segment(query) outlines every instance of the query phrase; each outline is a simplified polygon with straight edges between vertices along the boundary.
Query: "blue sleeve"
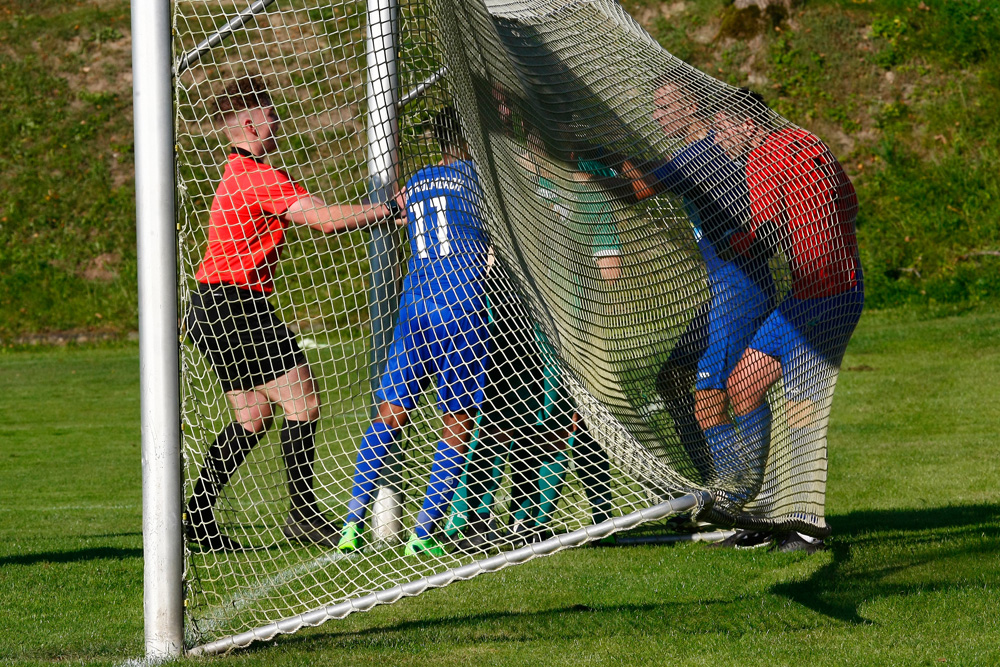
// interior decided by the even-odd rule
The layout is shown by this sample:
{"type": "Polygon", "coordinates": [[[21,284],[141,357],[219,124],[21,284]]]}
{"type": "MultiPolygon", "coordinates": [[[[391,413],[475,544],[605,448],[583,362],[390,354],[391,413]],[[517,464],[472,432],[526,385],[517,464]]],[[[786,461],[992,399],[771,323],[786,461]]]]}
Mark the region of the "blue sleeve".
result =
{"type": "Polygon", "coordinates": [[[656,189],[664,189],[679,195],[685,194],[694,184],[691,179],[690,170],[686,169],[687,163],[687,149],[656,168],[653,172],[656,182],[656,189]]]}

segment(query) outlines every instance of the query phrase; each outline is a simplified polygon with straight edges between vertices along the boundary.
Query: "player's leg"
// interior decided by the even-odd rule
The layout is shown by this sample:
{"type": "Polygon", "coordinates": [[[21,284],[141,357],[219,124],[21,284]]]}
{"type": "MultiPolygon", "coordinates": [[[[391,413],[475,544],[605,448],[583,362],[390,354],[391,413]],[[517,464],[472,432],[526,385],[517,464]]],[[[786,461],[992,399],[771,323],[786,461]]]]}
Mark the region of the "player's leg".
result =
{"type": "Polygon", "coordinates": [[[482,419],[478,431],[478,441],[468,454],[465,475],[466,524],[462,530],[463,537],[455,544],[460,551],[471,553],[482,551],[489,548],[496,540],[496,536],[490,524],[493,515],[490,500],[497,486],[496,479],[498,468],[501,475],[509,450],[510,437],[497,426],[482,419]]]}
{"type": "Polygon", "coordinates": [[[534,509],[538,503],[538,479],[540,462],[545,455],[544,449],[536,443],[540,436],[533,432],[516,435],[512,444],[510,457],[511,481],[510,501],[508,509],[507,542],[513,544],[520,544],[524,542],[527,534],[534,530],[534,509]]]}
{"type": "Polygon", "coordinates": [[[341,551],[349,552],[360,547],[360,535],[372,494],[392,445],[407,422],[409,411],[413,409],[426,381],[423,369],[423,357],[426,351],[421,327],[411,310],[404,309],[394,330],[393,341],[376,396],[379,401],[378,414],[364,434],[359,445],[353,478],[352,493],[338,546],[341,551]]]}
{"type": "MultiPolygon", "coordinates": [[[[789,435],[790,468],[796,471],[796,485],[808,485],[812,497],[822,497],[826,476],[826,429],[835,385],[844,353],[862,312],[863,292],[860,285],[844,293],[820,299],[803,300],[792,321],[801,337],[782,361],[789,435]]],[[[822,540],[793,531],[779,537],[776,549],[783,551],[804,551],[811,553],[824,548],[822,540]]],[[[793,509],[795,518],[815,525],[823,516],[815,505],[796,505],[793,509]]]]}
{"type": "Polygon", "coordinates": [[[708,483],[712,474],[711,462],[708,457],[705,437],[696,417],[696,399],[692,392],[695,381],[698,362],[704,354],[707,340],[708,316],[710,301],[701,305],[657,374],[656,388],[671,419],[682,446],[694,465],[703,483],[708,483]]]}
{"type": "Polygon", "coordinates": [[[234,421],[220,431],[206,453],[204,462],[187,505],[187,524],[190,537],[205,548],[212,551],[239,549],[243,546],[220,532],[214,513],[214,507],[219,495],[253,448],[257,445],[269,426],[272,418],[271,405],[261,392],[236,390],[226,394],[234,413],[234,421]]]}
{"type": "Polygon", "coordinates": [[[772,311],[773,285],[768,278],[765,284],[751,278],[734,262],[724,262],[718,266],[713,278],[713,303],[707,351],[699,365],[699,376],[696,386],[696,400],[699,405],[699,420],[704,428],[718,478],[717,484],[731,511],[737,511],[757,494],[763,479],[764,466],[770,445],[770,407],[765,403],[748,417],[735,409],[733,420],[729,418],[729,381],[745,352],[772,311]]]}
{"type": "Polygon", "coordinates": [[[474,425],[474,418],[466,413],[448,413],[443,416],[443,425],[441,437],[434,454],[430,476],[423,503],[417,519],[413,534],[407,546],[407,553],[414,553],[422,551],[437,555],[444,552],[433,539],[438,522],[444,515],[458,481],[467,450],[467,442],[474,425]]]}
{"type": "Polygon", "coordinates": [[[575,425],[571,446],[577,473],[591,508],[591,517],[594,524],[602,523],[611,517],[613,510],[613,501],[611,487],[610,460],[603,448],[599,445],[590,432],[585,421],[577,414],[575,418],[575,425]]]}
{"type": "Polygon", "coordinates": [[[218,496],[269,427],[273,416],[272,406],[266,396],[253,388],[276,375],[266,360],[273,354],[282,355],[274,340],[288,334],[266,299],[234,286],[201,284],[193,295],[186,319],[188,336],[213,367],[234,413],[234,421],[219,432],[208,450],[193,493],[187,505],[189,536],[209,550],[240,549],[239,544],[222,534],[215,519],[214,508],[218,496]]]}
{"type": "Polygon", "coordinates": [[[408,421],[408,411],[403,407],[384,400],[378,407],[378,416],[372,422],[362,437],[355,463],[355,471],[353,476],[352,493],[340,538],[337,546],[339,550],[346,552],[356,551],[361,545],[361,533],[371,498],[390,450],[396,438],[408,421]]]}
{"type": "Polygon", "coordinates": [[[560,500],[567,470],[567,447],[571,445],[571,434],[567,431],[563,430],[549,433],[550,440],[544,448],[538,463],[537,504],[534,510],[534,528],[533,541],[541,541],[550,537],[552,533],[548,526],[560,500]]]}
{"type": "Polygon", "coordinates": [[[456,546],[463,551],[479,551],[496,541],[496,536],[489,523],[493,513],[483,503],[496,485],[496,477],[506,463],[512,439],[522,437],[523,429],[534,422],[534,413],[537,408],[540,366],[529,319],[522,303],[494,285],[489,296],[489,337],[490,363],[479,420],[478,441],[469,456],[466,472],[466,497],[470,508],[469,523],[464,532],[465,538],[456,546]]]}
{"type": "MultiPolygon", "coordinates": [[[[735,490],[739,483],[740,473],[745,466],[739,434],[728,413],[729,404],[725,389],[727,376],[732,367],[729,359],[735,331],[746,324],[746,315],[740,309],[740,285],[728,274],[740,272],[738,268],[728,263],[717,263],[709,282],[712,293],[711,307],[706,315],[704,352],[697,362],[697,378],[695,384],[695,410],[699,427],[704,434],[710,461],[708,484],[721,490],[735,490]]],[[[735,505],[742,505],[744,498],[735,505]]]]}
{"type": "Polygon", "coordinates": [[[407,554],[423,552],[432,554],[443,553],[443,548],[438,545],[433,535],[449,504],[464,462],[469,438],[475,425],[475,416],[483,400],[489,361],[487,323],[481,312],[439,311],[427,312],[429,323],[425,334],[429,353],[425,367],[435,368],[437,373],[439,404],[444,413],[441,439],[437,444],[425,498],[417,518],[417,523],[405,550],[407,554]]]}
{"type": "Polygon", "coordinates": [[[308,365],[303,364],[265,385],[263,390],[271,402],[281,406],[285,418],[280,435],[283,457],[286,469],[290,503],[290,522],[309,522],[319,515],[312,486],[315,454],[315,439],[316,423],[319,418],[320,402],[316,386],[308,365]]]}

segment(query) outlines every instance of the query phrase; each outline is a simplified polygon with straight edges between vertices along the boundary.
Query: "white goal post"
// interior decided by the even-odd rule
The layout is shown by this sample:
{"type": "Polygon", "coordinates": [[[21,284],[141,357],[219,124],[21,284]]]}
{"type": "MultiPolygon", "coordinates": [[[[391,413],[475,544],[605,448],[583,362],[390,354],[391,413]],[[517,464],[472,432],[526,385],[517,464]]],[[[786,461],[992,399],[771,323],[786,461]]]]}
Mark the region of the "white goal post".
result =
{"type": "Polygon", "coordinates": [[[177,288],[174,159],[171,12],[170,3],[153,0],[134,0],[132,4],[133,84],[135,143],[140,350],[141,416],[143,500],[144,610],[146,656],[151,659],[175,658],[183,653],[183,549],[181,515],[181,479],[177,288]]]}

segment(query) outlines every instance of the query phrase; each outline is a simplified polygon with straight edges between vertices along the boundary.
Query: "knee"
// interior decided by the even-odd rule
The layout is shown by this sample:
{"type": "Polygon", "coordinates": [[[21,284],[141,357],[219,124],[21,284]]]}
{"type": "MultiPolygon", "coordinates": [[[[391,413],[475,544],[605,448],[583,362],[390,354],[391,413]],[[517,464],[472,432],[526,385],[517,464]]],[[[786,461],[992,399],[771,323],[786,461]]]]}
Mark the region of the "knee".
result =
{"type": "Polygon", "coordinates": [[[247,432],[255,434],[261,433],[269,429],[273,421],[273,412],[269,404],[263,404],[242,409],[236,413],[237,420],[240,424],[247,432]]]}
{"type": "Polygon", "coordinates": [[[320,416],[321,400],[316,392],[309,392],[298,398],[283,403],[282,406],[286,418],[297,421],[310,422],[318,420],[320,416]]]}
{"type": "Polygon", "coordinates": [[[317,394],[308,395],[304,406],[304,410],[299,413],[305,418],[302,420],[309,422],[317,421],[320,417],[321,402],[317,394]]]}
{"type": "Polygon", "coordinates": [[[754,399],[754,394],[745,387],[738,384],[731,383],[727,385],[727,394],[734,413],[737,415],[743,415],[749,413],[756,407],[754,399]]]}

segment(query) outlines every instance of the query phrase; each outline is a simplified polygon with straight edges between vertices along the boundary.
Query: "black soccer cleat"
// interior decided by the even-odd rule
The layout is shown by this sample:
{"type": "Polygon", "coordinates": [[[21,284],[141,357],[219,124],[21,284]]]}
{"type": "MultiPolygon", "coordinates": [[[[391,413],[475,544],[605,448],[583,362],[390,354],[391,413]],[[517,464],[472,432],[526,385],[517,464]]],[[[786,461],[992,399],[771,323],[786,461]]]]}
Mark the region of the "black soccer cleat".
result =
{"type": "Polygon", "coordinates": [[[339,531],[325,518],[321,514],[317,513],[307,518],[299,518],[289,515],[282,529],[282,533],[288,540],[330,548],[337,548],[340,537],[339,531]]]}
{"type": "Polygon", "coordinates": [[[507,534],[501,540],[503,546],[515,549],[522,547],[529,543],[529,540],[534,532],[534,527],[526,521],[513,522],[509,528],[507,534]]]}
{"type": "Polygon", "coordinates": [[[188,523],[186,527],[186,535],[189,542],[198,545],[204,552],[243,551],[247,549],[237,541],[222,533],[213,517],[211,521],[194,525],[188,523]]]}
{"type": "Polygon", "coordinates": [[[735,534],[719,542],[709,544],[707,548],[730,548],[744,550],[748,550],[767,547],[775,543],[775,539],[773,534],[764,532],[749,530],[738,530],[735,534]]]}
{"type": "Polygon", "coordinates": [[[770,550],[785,553],[803,552],[810,555],[819,551],[827,550],[827,546],[823,540],[819,540],[812,542],[804,538],[797,531],[791,531],[780,536],[770,550]]]}
{"type": "Polygon", "coordinates": [[[463,532],[464,537],[456,542],[455,547],[460,552],[471,555],[486,552],[496,547],[499,537],[486,523],[474,523],[467,525],[463,532]]]}

